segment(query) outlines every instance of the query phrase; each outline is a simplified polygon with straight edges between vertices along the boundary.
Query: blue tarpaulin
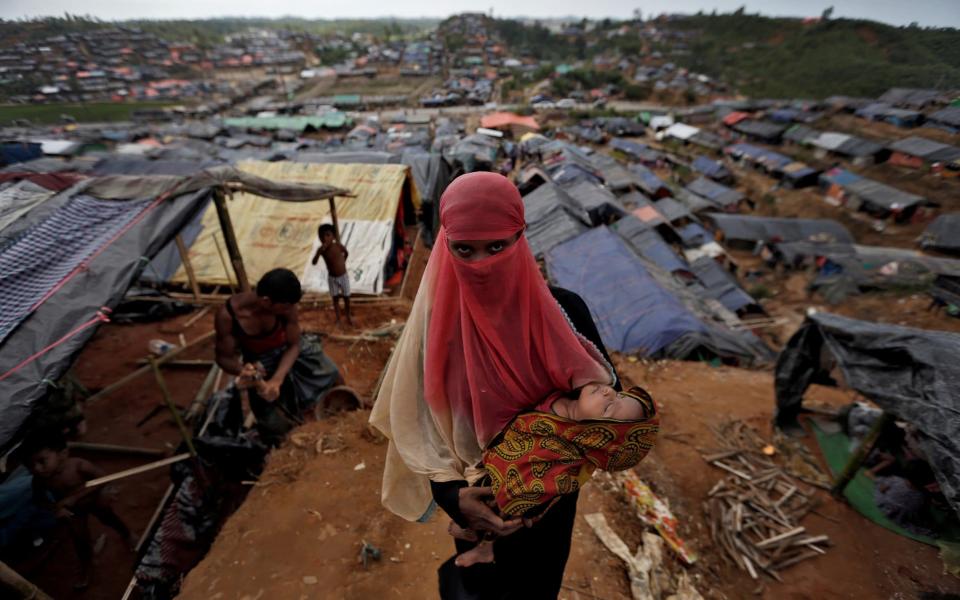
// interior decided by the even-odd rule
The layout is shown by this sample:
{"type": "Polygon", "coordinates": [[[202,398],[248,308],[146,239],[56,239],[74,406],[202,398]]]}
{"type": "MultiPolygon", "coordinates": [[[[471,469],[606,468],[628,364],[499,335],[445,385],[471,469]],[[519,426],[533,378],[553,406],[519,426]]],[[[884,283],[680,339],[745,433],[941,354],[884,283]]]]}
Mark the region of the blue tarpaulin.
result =
{"type": "Polygon", "coordinates": [[[630,215],[623,218],[610,227],[626,241],[636,254],[652,262],[667,272],[682,270],[688,270],[686,263],[677,255],[656,231],[634,216],[630,215]]]}
{"type": "Polygon", "coordinates": [[[693,162],[691,166],[693,170],[702,174],[715,180],[723,180],[731,177],[730,171],[719,161],[711,159],[705,156],[698,156],[693,162]]]}
{"type": "Polygon", "coordinates": [[[615,234],[606,227],[598,227],[551,249],[545,256],[549,273],[556,284],[580,295],[590,308],[604,343],[610,351],[641,352],[647,355],[654,355],[689,332],[706,332],[706,326],[673,295],[659,285],[626,244],[615,234]]]}
{"type": "Polygon", "coordinates": [[[41,144],[29,142],[6,142],[0,145],[0,166],[24,162],[40,158],[43,154],[41,144]]]}

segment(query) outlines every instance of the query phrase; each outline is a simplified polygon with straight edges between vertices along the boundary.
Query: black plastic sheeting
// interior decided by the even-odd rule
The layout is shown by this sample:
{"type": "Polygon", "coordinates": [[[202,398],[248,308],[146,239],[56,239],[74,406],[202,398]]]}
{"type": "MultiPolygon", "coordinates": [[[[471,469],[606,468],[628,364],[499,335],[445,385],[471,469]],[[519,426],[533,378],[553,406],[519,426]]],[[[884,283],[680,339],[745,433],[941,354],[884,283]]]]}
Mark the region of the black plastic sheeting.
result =
{"type": "Polygon", "coordinates": [[[923,248],[929,248],[957,253],[955,252],[960,252],[960,213],[940,214],[935,220],[930,223],[923,233],[920,239],[920,243],[923,248]]]}
{"type": "MultiPolygon", "coordinates": [[[[136,281],[146,262],[142,257],[151,258],[185,225],[203,205],[209,191],[205,189],[165,201],[145,215],[143,219],[89,262],[88,267],[68,282],[41,305],[10,334],[0,347],[0,374],[7,373],[24,360],[64,337],[79,325],[91,319],[101,307],[114,308],[122,299],[129,286],[136,281]]],[[[56,381],[68,370],[76,355],[97,330],[91,326],[49,350],[41,358],[27,364],[0,382],[0,450],[7,447],[30,416],[32,407],[47,391],[46,381],[56,381]]],[[[56,205],[55,198],[45,204],[56,205]]]]}
{"type": "Polygon", "coordinates": [[[829,372],[834,360],[847,385],[902,421],[917,427],[920,446],[935,474],[945,496],[956,512],[960,514],[960,376],[960,335],[941,331],[933,331],[860,321],[827,313],[816,313],[809,316],[781,353],[776,366],[775,381],[778,426],[794,423],[801,409],[804,392],[811,383],[831,384],[829,372]]]}

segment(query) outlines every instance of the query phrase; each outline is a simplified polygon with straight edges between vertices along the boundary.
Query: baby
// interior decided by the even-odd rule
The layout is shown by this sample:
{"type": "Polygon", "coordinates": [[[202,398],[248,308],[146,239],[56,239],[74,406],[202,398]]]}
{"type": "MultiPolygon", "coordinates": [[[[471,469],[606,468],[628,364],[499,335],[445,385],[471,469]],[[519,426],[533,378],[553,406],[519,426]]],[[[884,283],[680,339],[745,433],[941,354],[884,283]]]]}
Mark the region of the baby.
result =
{"type": "MultiPolygon", "coordinates": [[[[582,387],[575,399],[555,392],[531,412],[521,413],[494,439],[484,452],[483,465],[487,476],[480,482],[492,488],[497,509],[504,516],[538,519],[563,495],[575,493],[588,481],[596,469],[615,471],[628,469],[639,463],[653,445],[659,427],[655,404],[647,392],[637,386],[620,393],[608,384],[593,383],[582,387]]],[[[462,567],[494,561],[493,540],[483,539],[476,547],[456,558],[456,565],[462,567]]],[[[480,539],[478,534],[451,523],[450,533],[456,537],[473,541],[480,539]]]]}

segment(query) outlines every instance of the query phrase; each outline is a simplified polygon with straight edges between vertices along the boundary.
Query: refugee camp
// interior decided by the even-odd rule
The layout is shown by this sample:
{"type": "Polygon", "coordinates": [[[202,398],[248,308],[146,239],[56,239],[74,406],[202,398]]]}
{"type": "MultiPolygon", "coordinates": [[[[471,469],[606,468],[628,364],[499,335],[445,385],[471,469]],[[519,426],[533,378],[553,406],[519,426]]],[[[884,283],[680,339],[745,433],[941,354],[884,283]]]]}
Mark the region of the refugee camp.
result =
{"type": "Polygon", "coordinates": [[[960,55],[960,14],[949,2],[796,4],[775,0],[752,2],[525,3],[316,6],[300,2],[122,4],[43,0],[0,6],[0,598],[87,600],[443,599],[669,600],[960,599],[960,55]]]}

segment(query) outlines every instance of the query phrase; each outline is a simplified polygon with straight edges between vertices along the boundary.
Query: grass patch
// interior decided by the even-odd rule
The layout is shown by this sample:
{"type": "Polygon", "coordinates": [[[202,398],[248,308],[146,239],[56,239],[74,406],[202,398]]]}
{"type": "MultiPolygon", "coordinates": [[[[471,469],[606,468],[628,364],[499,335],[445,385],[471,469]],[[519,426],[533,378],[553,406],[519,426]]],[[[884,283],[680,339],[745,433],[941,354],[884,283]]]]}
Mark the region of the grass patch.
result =
{"type": "Polygon", "coordinates": [[[63,103],[20,105],[10,105],[0,106],[0,125],[9,125],[14,119],[27,119],[33,124],[52,124],[59,123],[61,115],[70,115],[79,122],[102,122],[130,120],[133,111],[141,109],[156,109],[176,105],[178,103],[162,102],[115,103],[107,102],[94,103],[70,104],[63,103]]]}

